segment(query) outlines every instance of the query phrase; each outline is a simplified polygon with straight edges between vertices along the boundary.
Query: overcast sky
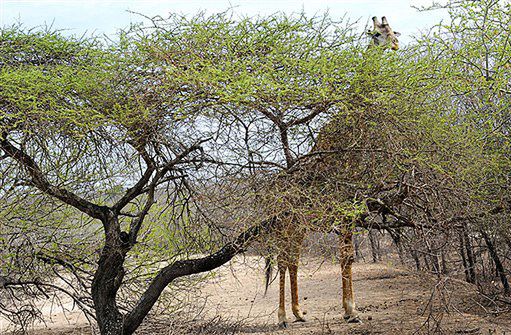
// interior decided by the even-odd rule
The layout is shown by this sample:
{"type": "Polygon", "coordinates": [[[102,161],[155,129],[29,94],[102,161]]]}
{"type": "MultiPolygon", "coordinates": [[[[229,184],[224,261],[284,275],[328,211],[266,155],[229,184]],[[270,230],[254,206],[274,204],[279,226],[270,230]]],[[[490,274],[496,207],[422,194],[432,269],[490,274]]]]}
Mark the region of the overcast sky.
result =
{"type": "Polygon", "coordinates": [[[21,22],[26,27],[32,27],[51,24],[55,29],[67,29],[67,33],[80,35],[88,33],[113,35],[118,29],[127,27],[130,22],[141,22],[141,17],[128,11],[138,12],[150,16],[160,15],[165,17],[169,12],[175,12],[183,14],[193,14],[200,10],[204,10],[209,13],[224,11],[229,8],[234,8],[234,12],[239,15],[250,16],[260,14],[269,14],[277,12],[294,13],[304,10],[308,15],[321,14],[327,10],[332,17],[341,17],[346,14],[352,20],[359,20],[361,30],[372,16],[387,16],[393,29],[402,33],[401,41],[405,43],[410,40],[410,36],[440,21],[447,16],[442,11],[419,12],[411,7],[431,4],[432,0],[229,0],[114,0],[82,0],[0,0],[0,26],[6,26],[21,22]]]}

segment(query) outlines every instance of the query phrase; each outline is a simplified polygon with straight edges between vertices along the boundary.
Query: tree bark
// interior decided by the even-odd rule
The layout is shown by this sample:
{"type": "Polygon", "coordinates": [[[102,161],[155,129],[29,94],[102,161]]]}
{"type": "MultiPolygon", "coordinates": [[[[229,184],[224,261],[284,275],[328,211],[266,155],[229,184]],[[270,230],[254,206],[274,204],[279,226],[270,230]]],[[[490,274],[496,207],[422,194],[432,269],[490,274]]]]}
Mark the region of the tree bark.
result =
{"type": "Polygon", "coordinates": [[[469,266],[467,261],[467,257],[465,251],[466,250],[464,237],[462,231],[460,231],[459,234],[459,252],[462,259],[462,263],[465,275],[465,278],[468,283],[473,283],[469,272],[469,266]]]}
{"type": "Polygon", "coordinates": [[[495,247],[491,239],[484,229],[481,229],[480,231],[484,239],[489,251],[489,253],[495,265],[496,270],[500,278],[505,294],[509,294],[511,292],[509,283],[502,263],[495,247]]]}
{"type": "Polygon", "coordinates": [[[423,255],[425,266],[428,271],[431,271],[431,268],[428,260],[428,256],[425,252],[423,255]]]}
{"type": "Polygon", "coordinates": [[[241,234],[233,241],[225,245],[218,251],[208,256],[202,258],[187,260],[180,260],[173,263],[160,270],[147,289],[143,294],[131,312],[125,316],[124,322],[121,335],[131,335],[137,329],[156,302],[162,292],[171,282],[177,278],[212,270],[228,262],[236,255],[244,251],[248,243],[257,237],[263,232],[267,232],[274,228],[278,221],[278,217],[273,217],[269,219],[251,227],[241,234]]]}
{"type": "Polygon", "coordinates": [[[449,270],[447,265],[447,261],[445,252],[444,248],[442,248],[441,253],[441,258],[442,270],[442,274],[444,275],[448,274],[449,270]]]}
{"type": "Polygon", "coordinates": [[[359,234],[357,233],[358,234],[353,234],[353,240],[355,252],[355,256],[357,260],[361,259],[362,258],[363,260],[363,256],[362,253],[360,249],[361,240],[359,234]]]}
{"type": "Polygon", "coordinates": [[[399,258],[400,259],[400,263],[403,265],[405,264],[404,257],[403,249],[401,241],[401,234],[399,230],[397,230],[387,229],[397,249],[399,258]]]}
{"type": "Polygon", "coordinates": [[[465,244],[467,257],[467,262],[471,283],[476,283],[477,281],[477,277],[475,271],[475,263],[476,263],[473,246],[469,235],[467,230],[465,226],[463,226],[463,235],[465,240],[465,244]]]}
{"type": "Polygon", "coordinates": [[[129,248],[120,238],[121,232],[117,216],[112,211],[108,210],[106,214],[106,218],[103,224],[105,228],[105,245],[102,251],[95,274],[92,285],[92,297],[94,304],[98,325],[102,335],[118,335],[123,334],[123,317],[118,308],[116,302],[117,293],[123,281],[125,273],[123,265],[125,258],[129,248]]]}
{"type": "Polygon", "coordinates": [[[418,255],[417,250],[413,249],[411,249],[410,252],[411,255],[414,260],[417,272],[421,270],[421,266],[420,259],[418,255]]]}
{"type": "Polygon", "coordinates": [[[373,263],[377,263],[379,260],[379,250],[378,246],[377,239],[373,230],[371,228],[369,231],[369,236],[371,248],[372,257],[373,263]]]}

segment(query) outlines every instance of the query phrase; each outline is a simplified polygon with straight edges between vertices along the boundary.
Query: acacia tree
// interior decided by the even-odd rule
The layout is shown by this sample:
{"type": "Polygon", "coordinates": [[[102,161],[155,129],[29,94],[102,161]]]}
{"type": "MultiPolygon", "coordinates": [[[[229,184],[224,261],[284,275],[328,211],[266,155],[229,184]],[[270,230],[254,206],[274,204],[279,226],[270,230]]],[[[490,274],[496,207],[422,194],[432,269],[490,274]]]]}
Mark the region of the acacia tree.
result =
{"type": "MultiPolygon", "coordinates": [[[[414,145],[416,149],[401,151],[411,153],[422,145],[422,153],[414,158],[413,168],[417,180],[411,185],[416,195],[406,198],[401,212],[422,225],[420,230],[408,231],[398,230],[391,233],[393,239],[396,233],[402,235],[417,268],[427,268],[439,275],[446,273],[464,275],[468,282],[477,283],[486,290],[486,284],[491,280],[498,279],[501,283],[503,294],[509,293],[509,266],[507,262],[510,252],[508,240],[509,223],[507,219],[509,210],[508,190],[509,170],[509,114],[509,29],[510,15],[509,6],[498,1],[452,1],[441,8],[449,10],[450,22],[436,25],[430,32],[419,38],[404,52],[414,64],[407,71],[412,74],[407,77],[401,77],[401,81],[419,81],[409,87],[414,91],[408,93],[408,103],[414,105],[418,112],[416,120],[422,125],[417,135],[410,136],[411,143],[420,138],[414,145]]],[[[409,108],[399,99],[394,101],[396,111],[409,108]]],[[[402,164],[403,160],[398,160],[394,166],[402,164]]]]}
{"type": "MultiPolygon", "coordinates": [[[[91,307],[102,334],[132,334],[155,303],[165,287],[176,278],[210,270],[226,262],[243,248],[245,242],[258,233],[260,226],[252,228],[206,257],[189,259],[177,250],[169,251],[171,261],[154,275],[143,293],[130,305],[122,304],[118,291],[126,282],[127,256],[137,245],[143,224],[151,214],[156,201],[174,201],[159,210],[186,208],[186,174],[196,169],[201,155],[201,143],[207,141],[208,132],[193,134],[193,111],[187,108],[186,88],[178,86],[159,90],[158,69],[152,66],[143,53],[132,53],[133,42],[125,39],[110,48],[95,41],[86,41],[63,37],[57,33],[24,31],[17,27],[2,31],[1,119],[2,217],[4,256],[1,286],[7,290],[19,288],[24,292],[59,290],[74,297],[81,308],[91,307]],[[77,285],[91,296],[79,296],[77,285]],[[55,274],[65,282],[61,285],[55,283],[55,274]]],[[[171,224],[186,223],[186,217],[170,214],[171,224]]],[[[19,323],[25,316],[18,308],[15,312],[19,323]]],[[[4,305],[4,312],[20,306],[4,305]]],[[[197,251],[187,244],[187,254],[197,251]]],[[[14,301],[17,291],[10,291],[14,301]]],[[[162,262],[170,257],[161,257],[162,262]]]]}
{"type": "MultiPolygon", "coordinates": [[[[261,93],[273,91],[276,78],[285,99],[294,96],[300,103],[289,121],[295,126],[307,123],[324,111],[323,101],[333,101],[332,77],[346,64],[331,60],[341,51],[339,60],[350,58],[355,49],[342,48],[353,41],[350,30],[325,19],[274,17],[253,22],[247,19],[237,22],[224,15],[188,19],[175,16],[150,28],[135,28],[121,34],[118,43],[106,45],[96,40],[80,40],[45,31],[25,31],[18,27],[2,30],[1,110],[0,141],[2,180],[2,279],[3,294],[11,301],[2,306],[2,313],[16,317],[20,323],[26,315],[16,302],[19,292],[30,295],[57,290],[72,297],[98,323],[101,334],[131,334],[136,330],[169,283],[177,278],[210,270],[223,264],[245,249],[247,243],[275,223],[275,217],[254,220],[254,216],[230,218],[230,235],[218,234],[210,213],[198,201],[197,189],[210,190],[220,178],[239,177],[254,171],[254,166],[280,166],[281,155],[270,152],[273,145],[269,140],[258,151],[239,149],[238,134],[226,141],[226,135],[238,126],[230,124],[234,108],[239,108],[239,121],[246,112],[239,103],[257,98],[246,88],[258,86],[261,93]],[[270,66],[284,66],[285,81],[270,74],[270,66]],[[138,285],[145,287],[129,298],[126,291],[138,285]],[[164,220],[169,220],[166,230],[157,225],[164,220]],[[298,73],[287,63],[300,65],[298,73]],[[210,253],[204,257],[191,257],[198,253],[210,253]],[[312,89],[302,84],[314,81],[312,89]],[[279,60],[270,63],[272,55],[279,60]]],[[[286,139],[285,128],[280,123],[280,139],[286,139]]],[[[270,123],[262,122],[261,129],[272,131],[270,123]]],[[[290,164],[288,147],[284,156],[290,164]]]]}
{"type": "MultiPolygon", "coordinates": [[[[438,259],[457,249],[468,282],[476,282],[482,264],[474,259],[473,239],[482,237],[488,249],[488,257],[495,261],[504,292],[509,291],[505,267],[499,256],[506,253],[505,232],[509,230],[509,224],[505,218],[509,209],[507,189],[509,170],[508,111],[509,68],[508,64],[509,44],[508,38],[510,17],[509,6],[497,1],[453,1],[442,7],[450,13],[450,21],[446,24],[439,24],[413,46],[414,56],[437,63],[429,76],[437,79],[437,86],[431,87],[430,98],[442,97],[444,106],[438,110],[443,120],[450,128],[437,143],[453,152],[438,162],[438,168],[452,184],[449,193],[442,200],[455,205],[434,219],[441,225],[432,235],[422,234],[420,251],[434,256],[431,262],[439,273],[440,268],[438,259]],[[450,236],[454,229],[458,238],[456,242],[450,236]],[[434,245],[434,239],[444,241],[439,245],[434,245]],[[454,144],[456,138],[462,140],[454,144]],[[460,244],[455,249],[454,242],[460,244]]],[[[428,183],[435,186],[443,180],[428,183]]],[[[453,264],[454,269],[458,271],[458,264],[453,264]]],[[[430,199],[431,204],[438,199],[430,199]]],[[[430,128],[438,126],[431,124],[430,128]]]]}
{"type": "MultiPolygon", "coordinates": [[[[454,69],[461,62],[455,57],[444,57],[445,51],[433,38],[426,37],[413,47],[398,53],[390,53],[375,49],[368,50],[343,34],[335,35],[330,21],[315,21],[316,29],[307,30],[307,19],[298,25],[275,18],[269,21],[246,20],[226,34],[226,26],[214,21],[209,22],[207,39],[197,40],[189,37],[179,46],[165,42],[175,40],[175,25],[160,25],[146,47],[150,48],[157,59],[174,65],[178,62],[172,56],[177,54],[183,56],[183,64],[174,68],[175,77],[181,76],[198,96],[197,103],[207,106],[211,116],[207,124],[215,127],[222,125],[216,135],[222,142],[237,141],[229,155],[215,143],[208,150],[210,163],[223,162],[222,179],[210,187],[209,205],[213,194],[222,205],[215,207],[226,222],[239,223],[240,216],[248,220],[264,212],[281,217],[292,211],[304,226],[314,223],[311,217],[334,221],[339,216],[353,217],[362,226],[390,229],[398,241],[401,232],[393,230],[402,226],[413,226],[422,228],[415,233],[424,249],[418,250],[431,257],[432,268],[440,274],[445,268],[443,243],[461,217],[467,217],[467,204],[475,205],[474,183],[481,179],[476,176],[488,162],[480,147],[486,137],[484,130],[460,116],[456,101],[449,93],[459,78],[454,69]],[[313,42],[321,31],[329,32],[332,39],[322,43],[324,51],[315,55],[313,42]],[[326,140],[332,144],[328,149],[311,152],[316,143],[326,140]],[[264,32],[269,24],[279,31],[277,42],[264,32]],[[329,161],[329,171],[314,171],[314,165],[322,161],[329,161]],[[195,73],[180,72],[193,64],[201,80],[196,80],[195,73]],[[263,32],[258,36],[249,33],[254,27],[263,32]],[[200,51],[187,53],[182,50],[195,49],[200,51]],[[228,51],[238,49],[235,57],[228,51]]],[[[469,215],[474,218],[492,207],[471,206],[469,215]]],[[[188,33],[195,36],[195,29],[188,33]]]]}

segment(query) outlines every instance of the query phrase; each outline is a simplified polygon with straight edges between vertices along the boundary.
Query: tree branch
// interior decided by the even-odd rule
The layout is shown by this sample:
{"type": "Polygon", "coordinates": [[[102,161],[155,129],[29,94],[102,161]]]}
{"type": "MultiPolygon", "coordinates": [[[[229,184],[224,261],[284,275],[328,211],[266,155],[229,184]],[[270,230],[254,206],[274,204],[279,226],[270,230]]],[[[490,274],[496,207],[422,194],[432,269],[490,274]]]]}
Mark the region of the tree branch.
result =
{"type": "Polygon", "coordinates": [[[161,170],[161,178],[177,164],[179,163],[192,152],[201,148],[201,144],[202,144],[212,139],[212,137],[201,140],[200,140],[180,153],[172,160],[166,163],[161,170]]]}
{"type": "Polygon", "coordinates": [[[15,147],[4,137],[0,142],[0,148],[10,157],[15,160],[25,168],[31,177],[30,183],[43,192],[54,197],[71,206],[72,206],[94,218],[103,220],[106,212],[106,208],[93,203],[67,190],[51,184],[33,158],[31,157],[22,150],[15,147]]]}
{"type": "Polygon", "coordinates": [[[328,109],[328,106],[316,106],[315,110],[310,113],[307,115],[301,118],[299,118],[287,123],[287,126],[290,127],[306,123],[312,120],[317,116],[328,109]]]}
{"type": "Polygon", "coordinates": [[[130,334],[136,330],[157,300],[164,288],[177,278],[212,270],[230,261],[236,255],[244,251],[248,243],[258,237],[261,233],[269,231],[274,228],[279,221],[279,217],[273,217],[249,228],[238,236],[235,240],[225,245],[218,251],[208,256],[202,258],[176,261],[159,271],[132,311],[126,316],[123,328],[125,334],[130,334]]]}
{"type": "Polygon", "coordinates": [[[120,213],[121,210],[131,201],[138,196],[143,193],[144,186],[149,182],[151,176],[155,170],[155,168],[149,165],[141,178],[140,178],[136,184],[127,190],[122,198],[117,201],[113,207],[113,211],[116,213],[120,213]]]}

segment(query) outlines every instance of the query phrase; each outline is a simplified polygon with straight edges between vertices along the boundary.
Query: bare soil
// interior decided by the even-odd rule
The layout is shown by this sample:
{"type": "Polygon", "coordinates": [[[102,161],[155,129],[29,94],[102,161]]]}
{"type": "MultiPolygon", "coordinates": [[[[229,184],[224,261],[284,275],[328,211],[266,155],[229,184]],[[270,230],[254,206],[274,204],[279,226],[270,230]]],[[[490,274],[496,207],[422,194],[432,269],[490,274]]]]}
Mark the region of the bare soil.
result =
{"type": "MultiPolygon", "coordinates": [[[[342,319],[340,267],[332,262],[321,262],[315,259],[306,258],[299,271],[300,304],[307,313],[305,323],[291,323],[289,328],[282,330],[277,328],[278,285],[273,283],[264,297],[263,260],[255,257],[240,257],[230,264],[217,270],[216,276],[191,295],[199,295],[206,299],[200,319],[195,322],[201,329],[191,327],[184,333],[211,334],[341,334],[505,334],[511,335],[511,312],[507,306],[498,306],[477,294],[475,287],[457,279],[436,277],[431,275],[406,271],[392,264],[355,263],[353,271],[355,295],[362,322],[358,324],[348,324],[342,319]],[[209,323],[210,328],[204,327],[205,320],[221,320],[209,323]]],[[[72,334],[90,334],[84,318],[79,312],[68,312],[68,317],[56,311],[50,311],[51,319],[44,325],[40,325],[32,332],[39,335],[72,334]]],[[[175,334],[168,329],[153,330],[146,326],[143,334],[175,334]]],[[[288,303],[288,319],[294,319],[288,303]]],[[[288,291],[287,302],[291,299],[288,291]]]]}
{"type": "MultiPolygon", "coordinates": [[[[292,323],[288,330],[279,330],[277,326],[278,283],[272,284],[265,298],[261,264],[248,265],[253,264],[254,260],[247,259],[244,264],[240,261],[230,267],[234,275],[229,275],[229,268],[222,269],[222,274],[215,283],[209,283],[202,291],[209,293],[209,312],[235,319],[243,319],[246,326],[240,329],[241,334],[421,334],[435,333],[456,334],[511,334],[511,311],[501,308],[491,307],[477,294],[475,287],[459,280],[446,278],[439,279],[430,275],[402,270],[390,264],[357,263],[353,270],[355,296],[358,308],[361,313],[362,324],[349,324],[344,321],[341,303],[341,268],[336,264],[310,259],[304,261],[299,273],[300,301],[301,306],[307,313],[307,323],[292,323]]],[[[289,307],[290,295],[287,291],[288,319],[294,319],[289,307]]]]}

